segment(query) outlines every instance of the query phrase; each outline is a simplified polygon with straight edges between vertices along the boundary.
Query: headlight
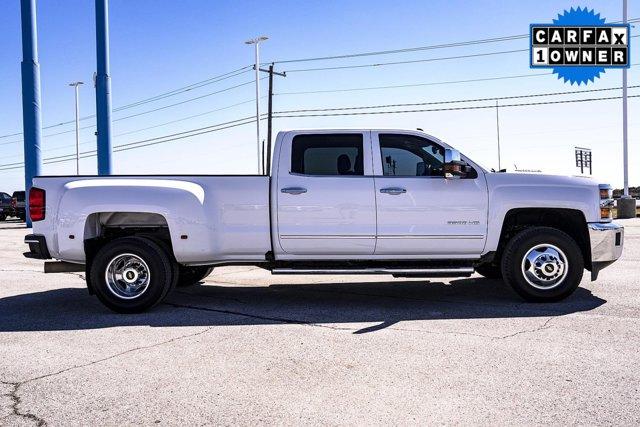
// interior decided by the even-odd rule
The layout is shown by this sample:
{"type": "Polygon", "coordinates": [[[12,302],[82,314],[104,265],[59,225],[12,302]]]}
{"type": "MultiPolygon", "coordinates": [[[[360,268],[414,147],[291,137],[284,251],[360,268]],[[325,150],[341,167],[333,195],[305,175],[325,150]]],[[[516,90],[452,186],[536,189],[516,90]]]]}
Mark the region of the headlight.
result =
{"type": "Polygon", "coordinates": [[[600,213],[601,221],[607,222],[612,220],[612,212],[614,205],[614,201],[612,195],[612,189],[610,185],[606,184],[599,184],[600,213]]]}

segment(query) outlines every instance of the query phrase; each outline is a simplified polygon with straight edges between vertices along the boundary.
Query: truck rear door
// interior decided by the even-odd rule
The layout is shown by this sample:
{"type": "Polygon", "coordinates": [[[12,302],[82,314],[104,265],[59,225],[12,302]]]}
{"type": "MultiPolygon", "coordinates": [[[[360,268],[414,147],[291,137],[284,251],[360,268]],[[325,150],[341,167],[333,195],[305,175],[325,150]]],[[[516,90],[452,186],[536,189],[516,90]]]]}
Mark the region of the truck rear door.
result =
{"type": "Polygon", "coordinates": [[[444,174],[444,146],[422,134],[408,134],[389,132],[372,132],[372,139],[377,207],[377,234],[376,255],[417,255],[433,257],[462,257],[479,255],[483,250],[486,237],[488,200],[486,181],[483,174],[476,173],[465,179],[445,179],[444,174]]]}
{"type": "Polygon", "coordinates": [[[289,133],[282,142],[278,160],[277,189],[277,239],[285,254],[298,255],[370,255],[374,253],[376,237],[376,215],[370,132],[356,131],[346,131],[337,133],[289,133]]]}

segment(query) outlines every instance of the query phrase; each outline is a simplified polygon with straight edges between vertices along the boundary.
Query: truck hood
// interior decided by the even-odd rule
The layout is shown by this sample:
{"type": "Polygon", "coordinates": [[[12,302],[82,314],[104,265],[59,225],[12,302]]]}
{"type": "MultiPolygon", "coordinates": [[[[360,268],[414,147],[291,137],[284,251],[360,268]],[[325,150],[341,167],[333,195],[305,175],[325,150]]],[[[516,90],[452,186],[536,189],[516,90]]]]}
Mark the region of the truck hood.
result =
{"type": "Polygon", "coordinates": [[[512,173],[486,173],[490,210],[501,217],[510,209],[523,208],[556,208],[576,210],[582,211],[587,222],[595,222],[600,221],[599,198],[599,190],[597,182],[589,178],[552,175],[512,173]]]}
{"type": "Polygon", "coordinates": [[[534,174],[522,173],[487,173],[486,176],[489,187],[518,185],[521,186],[559,187],[569,187],[592,188],[597,192],[598,188],[598,183],[591,178],[585,177],[576,177],[557,175],[534,174]]]}

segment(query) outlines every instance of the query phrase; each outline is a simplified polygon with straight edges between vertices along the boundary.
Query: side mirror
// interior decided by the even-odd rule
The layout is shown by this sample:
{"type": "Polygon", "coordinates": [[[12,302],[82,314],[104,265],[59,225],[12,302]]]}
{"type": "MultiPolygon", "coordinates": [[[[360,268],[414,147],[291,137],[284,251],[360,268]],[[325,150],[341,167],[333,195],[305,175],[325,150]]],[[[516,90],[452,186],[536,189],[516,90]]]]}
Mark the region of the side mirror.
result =
{"type": "Polygon", "coordinates": [[[445,161],[444,166],[445,178],[463,178],[466,174],[466,164],[461,158],[459,151],[454,149],[446,148],[445,151],[445,161]]]}

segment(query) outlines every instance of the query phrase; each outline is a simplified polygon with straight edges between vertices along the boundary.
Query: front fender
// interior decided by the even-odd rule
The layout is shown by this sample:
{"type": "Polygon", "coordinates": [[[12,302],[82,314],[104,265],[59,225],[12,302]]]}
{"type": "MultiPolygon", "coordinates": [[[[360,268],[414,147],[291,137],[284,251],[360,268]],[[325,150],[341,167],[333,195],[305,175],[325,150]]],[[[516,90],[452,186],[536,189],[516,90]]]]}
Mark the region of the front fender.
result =
{"type": "Polygon", "coordinates": [[[538,175],[493,173],[495,174],[487,174],[489,197],[488,223],[489,229],[488,237],[484,252],[489,252],[497,249],[505,217],[510,210],[520,208],[549,208],[577,210],[582,212],[587,222],[599,222],[599,196],[598,185],[589,179],[556,176],[538,175]]]}

